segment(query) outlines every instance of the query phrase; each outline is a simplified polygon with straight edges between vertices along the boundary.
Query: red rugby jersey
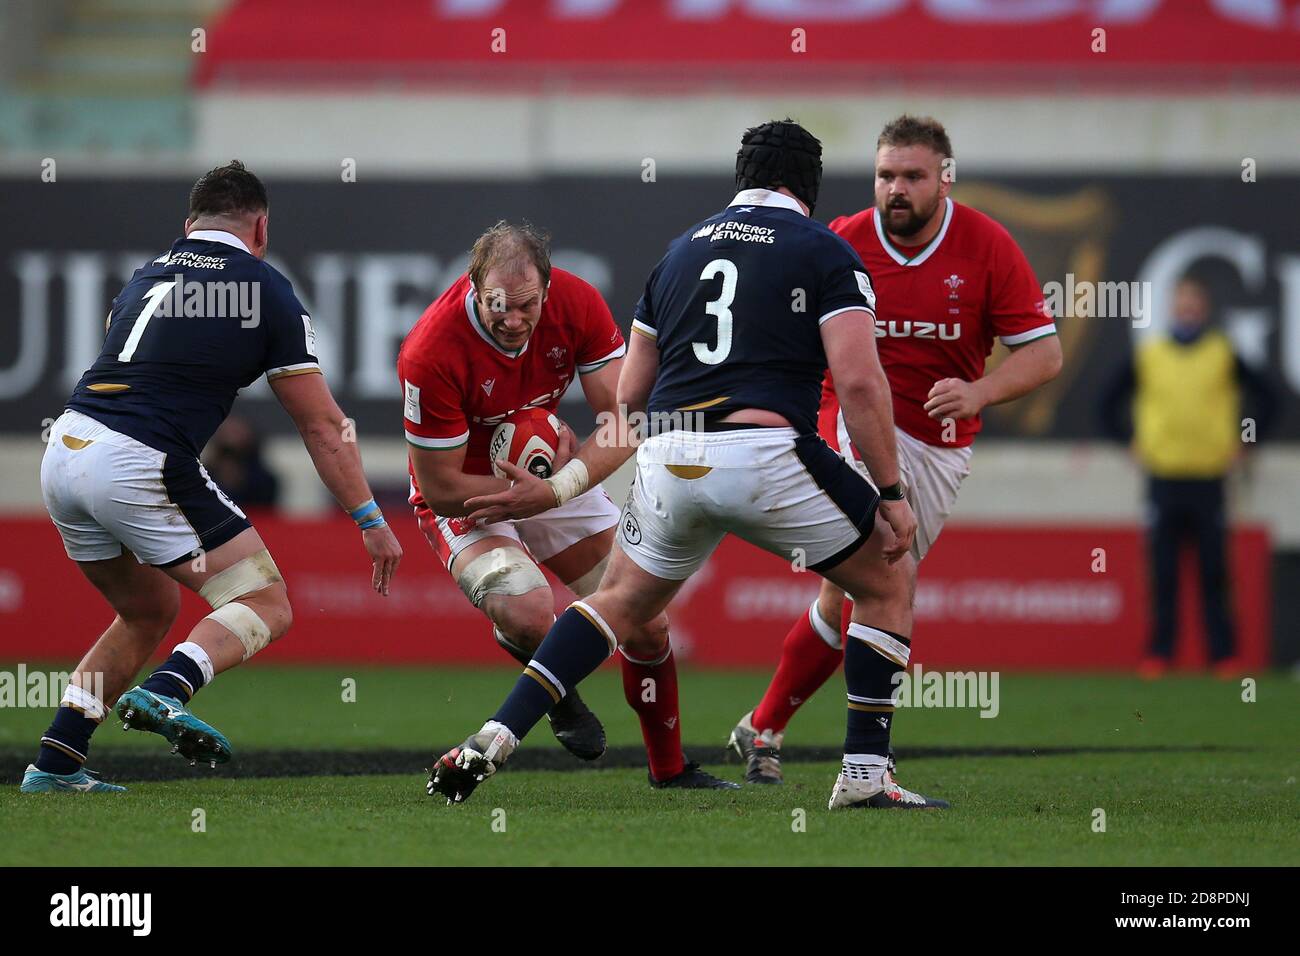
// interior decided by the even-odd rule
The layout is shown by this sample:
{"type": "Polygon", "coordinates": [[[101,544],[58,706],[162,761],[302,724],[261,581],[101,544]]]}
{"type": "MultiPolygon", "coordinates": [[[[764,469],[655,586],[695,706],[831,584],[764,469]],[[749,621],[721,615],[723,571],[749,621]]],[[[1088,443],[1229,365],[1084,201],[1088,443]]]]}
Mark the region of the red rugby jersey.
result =
{"type": "MultiPolygon", "coordinates": [[[[969,445],[981,427],[980,417],[956,421],[955,441],[942,441],[943,422],[930,418],[923,407],[935,382],[949,377],[972,381],[981,377],[996,338],[1009,347],[1056,333],[1054,321],[1035,276],[1022,251],[1004,227],[981,212],[947,199],[942,226],[932,241],[922,247],[898,247],[888,239],[873,206],[854,215],[833,220],[829,227],[850,242],[866,265],[877,295],[876,345],[892,391],[895,423],[910,435],[929,444],[952,447],[969,445]]],[[[824,397],[821,421],[829,419],[824,397]]],[[[834,390],[828,373],[825,389],[834,390]]]]}
{"type": "MultiPolygon", "coordinates": [[[[406,337],[398,355],[398,373],[404,393],[404,424],[407,441],[419,448],[450,449],[467,444],[465,473],[491,475],[488,447],[494,428],[514,411],[536,407],[553,411],[576,374],[592,372],[625,354],[625,341],[599,291],[576,275],[554,268],[548,294],[535,330],[521,349],[509,352],[494,340],[478,315],[468,275],[463,275],[425,311],[406,337]]],[[[424,506],[412,471],[412,505],[424,506]]]]}

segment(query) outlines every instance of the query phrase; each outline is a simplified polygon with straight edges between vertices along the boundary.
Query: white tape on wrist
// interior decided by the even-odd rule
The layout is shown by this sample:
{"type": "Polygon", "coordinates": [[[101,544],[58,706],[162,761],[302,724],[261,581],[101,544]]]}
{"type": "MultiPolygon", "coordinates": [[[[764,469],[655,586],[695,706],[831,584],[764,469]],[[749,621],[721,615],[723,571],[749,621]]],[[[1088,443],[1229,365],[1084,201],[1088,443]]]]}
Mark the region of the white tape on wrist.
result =
{"type": "Polygon", "coordinates": [[[574,458],[547,481],[555,495],[558,506],[585,492],[589,486],[589,473],[587,467],[581,460],[574,458]]]}

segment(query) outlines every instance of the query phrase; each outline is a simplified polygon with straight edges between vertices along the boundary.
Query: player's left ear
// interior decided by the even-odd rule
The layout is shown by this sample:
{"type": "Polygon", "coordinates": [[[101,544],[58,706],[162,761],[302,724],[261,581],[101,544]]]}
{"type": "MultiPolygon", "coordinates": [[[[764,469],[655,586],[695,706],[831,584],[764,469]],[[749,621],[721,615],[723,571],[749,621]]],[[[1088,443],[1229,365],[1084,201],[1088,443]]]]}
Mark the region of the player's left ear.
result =
{"type": "Polygon", "coordinates": [[[268,235],[269,229],[269,215],[265,213],[257,217],[254,228],[254,240],[257,248],[261,250],[264,255],[269,243],[268,235]]]}

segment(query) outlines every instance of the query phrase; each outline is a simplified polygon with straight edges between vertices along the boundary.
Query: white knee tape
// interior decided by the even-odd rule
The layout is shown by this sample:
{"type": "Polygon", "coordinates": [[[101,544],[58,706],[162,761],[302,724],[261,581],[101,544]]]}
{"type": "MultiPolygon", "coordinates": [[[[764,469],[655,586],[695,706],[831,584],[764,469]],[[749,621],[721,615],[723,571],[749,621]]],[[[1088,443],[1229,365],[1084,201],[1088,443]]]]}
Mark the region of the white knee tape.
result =
{"type": "Polygon", "coordinates": [[[457,584],[477,608],[488,594],[520,595],[539,588],[549,586],[547,580],[535,563],[520,549],[512,547],[495,548],[472,560],[457,576],[457,584]]]}
{"type": "Polygon", "coordinates": [[[608,554],[589,571],[572,582],[566,582],[567,587],[571,590],[580,598],[585,598],[594,592],[598,587],[608,563],[608,554]]]}
{"type": "Polygon", "coordinates": [[[283,580],[269,552],[264,549],[255,554],[248,556],[209,578],[200,589],[199,593],[214,609],[218,609],[239,597],[267,587],[283,580]]]}
{"type": "Polygon", "coordinates": [[[242,659],[245,661],[270,644],[272,639],[270,628],[256,612],[244,604],[232,601],[214,610],[206,618],[216,621],[231,631],[243,644],[245,651],[242,659]]]}
{"type": "Polygon", "coordinates": [[[849,624],[848,632],[849,636],[865,643],[878,653],[902,667],[907,667],[910,657],[910,647],[884,632],[866,625],[853,622],[849,624]]]}

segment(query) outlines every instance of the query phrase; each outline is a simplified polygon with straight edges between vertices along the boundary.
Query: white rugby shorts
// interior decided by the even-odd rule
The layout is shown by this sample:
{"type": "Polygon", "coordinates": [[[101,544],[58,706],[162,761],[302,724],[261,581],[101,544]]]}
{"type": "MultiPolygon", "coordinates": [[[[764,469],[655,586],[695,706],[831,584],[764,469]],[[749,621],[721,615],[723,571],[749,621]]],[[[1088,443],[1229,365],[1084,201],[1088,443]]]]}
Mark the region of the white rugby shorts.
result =
{"type": "Polygon", "coordinates": [[[635,480],[621,517],[617,540],[624,551],[643,569],[660,578],[682,581],[701,567],[727,532],[815,572],[827,570],[850,556],[865,541],[872,529],[879,498],[870,484],[816,434],[800,435],[790,427],[744,427],[731,430],[701,432],[671,431],[649,438],[637,450],[635,480]]]}
{"type": "MultiPolygon", "coordinates": [[[[941,447],[922,442],[895,426],[900,478],[905,495],[918,522],[918,526],[911,551],[918,563],[935,542],[954,506],[963,480],[970,474],[971,446],[957,447],[941,447]]],[[[874,485],[866,465],[858,456],[850,441],[841,410],[836,419],[838,444],[846,458],[874,485]]]]}
{"type": "Polygon", "coordinates": [[[165,453],[118,432],[79,411],[67,410],[53,424],[41,469],[42,496],[47,509],[62,538],[67,555],[75,561],[96,561],[120,557],[124,545],[144,564],[170,566],[211,551],[251,526],[245,514],[215,483],[197,458],[165,453]]]}

